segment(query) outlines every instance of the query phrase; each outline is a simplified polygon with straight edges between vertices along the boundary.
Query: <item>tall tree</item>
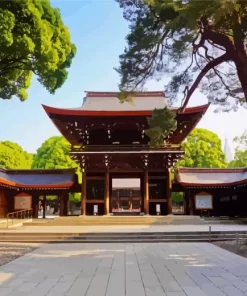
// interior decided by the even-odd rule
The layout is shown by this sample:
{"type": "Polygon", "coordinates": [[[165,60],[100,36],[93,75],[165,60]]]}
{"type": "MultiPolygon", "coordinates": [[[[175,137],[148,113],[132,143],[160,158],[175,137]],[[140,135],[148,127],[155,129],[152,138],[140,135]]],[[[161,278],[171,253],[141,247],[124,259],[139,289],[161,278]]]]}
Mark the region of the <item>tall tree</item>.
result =
{"type": "Polygon", "coordinates": [[[242,136],[234,138],[234,142],[236,145],[234,157],[234,159],[230,162],[228,166],[231,167],[247,167],[247,135],[245,132],[242,136]]]}
{"type": "MultiPolygon", "coordinates": [[[[32,169],[58,169],[75,168],[79,178],[79,182],[81,182],[82,175],[78,165],[71,159],[69,154],[71,146],[69,142],[65,138],[61,136],[53,136],[45,141],[37,151],[35,155],[33,160],[32,169]]],[[[77,202],[80,200],[82,194],[76,193],[70,195],[70,200],[77,202]]]]}
{"type": "Polygon", "coordinates": [[[165,90],[167,96],[172,102],[177,99],[177,95],[182,92],[184,93],[182,109],[183,111],[197,87],[201,85],[201,90],[206,94],[210,102],[219,105],[219,108],[226,111],[237,108],[239,104],[245,103],[247,98],[247,49],[246,45],[247,37],[247,2],[243,0],[200,0],[175,1],[169,0],[116,0],[124,10],[124,16],[130,23],[130,32],[127,37],[127,46],[124,52],[120,57],[120,66],[117,70],[121,77],[120,89],[126,92],[134,91],[142,88],[147,80],[154,77],[160,78],[164,73],[172,77],[165,90]]]}
{"type": "Polygon", "coordinates": [[[30,86],[33,72],[37,77],[39,82],[52,94],[63,85],[67,77],[67,70],[70,66],[73,58],[76,52],[76,47],[71,41],[69,30],[64,24],[59,10],[51,6],[49,0],[27,0],[23,1],[15,0],[7,1],[0,1],[0,33],[1,37],[0,44],[0,98],[5,99],[10,99],[16,95],[20,100],[24,100],[28,98],[27,90],[30,86]]]}
{"type": "Polygon", "coordinates": [[[0,142],[0,166],[1,168],[10,169],[30,169],[32,165],[32,161],[33,155],[23,150],[21,146],[20,146],[16,143],[9,141],[2,141],[4,142],[0,142]]]}
{"type": "Polygon", "coordinates": [[[222,145],[221,140],[218,135],[208,130],[200,128],[196,128],[187,138],[185,142],[184,141],[183,146],[185,153],[183,159],[178,162],[177,166],[197,168],[222,168],[226,167],[226,159],[225,154],[222,150],[222,145]]]}

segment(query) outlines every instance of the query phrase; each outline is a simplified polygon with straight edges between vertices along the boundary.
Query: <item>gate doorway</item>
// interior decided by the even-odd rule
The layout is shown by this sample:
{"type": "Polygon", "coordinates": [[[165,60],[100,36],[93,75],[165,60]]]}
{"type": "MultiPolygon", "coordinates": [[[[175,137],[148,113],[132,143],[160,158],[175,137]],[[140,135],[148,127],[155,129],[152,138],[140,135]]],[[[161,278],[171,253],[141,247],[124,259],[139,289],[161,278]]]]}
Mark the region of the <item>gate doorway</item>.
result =
{"type": "Polygon", "coordinates": [[[142,206],[141,189],[141,182],[140,178],[112,178],[111,199],[111,205],[112,213],[134,213],[139,214],[141,211],[142,206]]]}

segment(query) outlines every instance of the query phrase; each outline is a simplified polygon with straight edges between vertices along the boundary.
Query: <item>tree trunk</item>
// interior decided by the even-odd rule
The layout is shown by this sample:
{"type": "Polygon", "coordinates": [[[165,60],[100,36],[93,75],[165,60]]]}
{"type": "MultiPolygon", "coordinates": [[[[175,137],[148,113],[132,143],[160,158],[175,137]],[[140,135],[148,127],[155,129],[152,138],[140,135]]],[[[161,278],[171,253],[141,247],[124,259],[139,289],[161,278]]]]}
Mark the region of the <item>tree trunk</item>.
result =
{"type": "Polygon", "coordinates": [[[243,90],[244,96],[245,101],[247,102],[247,55],[239,54],[235,61],[236,68],[237,70],[237,74],[239,78],[239,80],[243,90]]]}
{"type": "Polygon", "coordinates": [[[239,14],[235,13],[234,14],[236,21],[235,25],[233,28],[233,37],[235,50],[234,55],[234,59],[236,67],[238,77],[244,93],[244,98],[246,102],[247,100],[247,53],[245,43],[245,34],[243,33],[242,26],[239,14]]]}

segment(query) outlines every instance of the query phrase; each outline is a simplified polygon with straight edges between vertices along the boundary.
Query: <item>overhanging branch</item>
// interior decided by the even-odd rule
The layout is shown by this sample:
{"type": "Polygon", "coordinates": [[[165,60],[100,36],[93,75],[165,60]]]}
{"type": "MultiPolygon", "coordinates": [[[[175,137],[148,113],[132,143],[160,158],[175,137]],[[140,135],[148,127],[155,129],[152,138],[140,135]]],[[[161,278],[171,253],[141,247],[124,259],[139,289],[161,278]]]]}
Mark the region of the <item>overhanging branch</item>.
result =
{"type": "Polygon", "coordinates": [[[215,67],[226,61],[230,60],[230,55],[229,55],[226,53],[222,55],[215,59],[210,61],[201,71],[197,77],[193,84],[190,88],[187,88],[188,90],[185,96],[183,105],[180,111],[182,113],[183,113],[192,95],[196,89],[203,78],[207,73],[209,71],[215,67]]]}

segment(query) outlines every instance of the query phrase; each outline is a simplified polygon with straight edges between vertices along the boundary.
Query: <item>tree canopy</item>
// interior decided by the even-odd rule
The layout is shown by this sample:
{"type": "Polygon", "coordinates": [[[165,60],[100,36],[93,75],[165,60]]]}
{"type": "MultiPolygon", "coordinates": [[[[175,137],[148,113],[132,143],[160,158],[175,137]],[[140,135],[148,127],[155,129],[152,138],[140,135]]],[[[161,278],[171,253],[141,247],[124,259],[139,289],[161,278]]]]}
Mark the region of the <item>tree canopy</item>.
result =
{"type": "Polygon", "coordinates": [[[185,1],[179,0],[175,1],[169,0],[116,0],[124,11],[124,17],[130,22],[130,32],[127,37],[127,46],[120,58],[120,65],[117,70],[121,76],[120,90],[127,92],[140,90],[149,78],[160,78],[165,74],[172,77],[165,90],[167,96],[173,103],[180,93],[184,94],[182,109],[183,111],[190,98],[199,85],[211,103],[217,104],[221,110],[227,111],[232,109],[236,110],[239,105],[245,104],[247,96],[247,49],[246,45],[247,37],[247,2],[243,0],[204,0],[200,1],[190,0],[185,1]]]}
{"type": "Polygon", "coordinates": [[[71,159],[69,155],[70,149],[71,148],[70,144],[64,137],[60,136],[53,136],[48,139],[42,143],[42,145],[37,150],[37,152],[34,156],[32,167],[32,169],[57,169],[76,168],[79,166],[71,159]]]}
{"type": "Polygon", "coordinates": [[[67,70],[70,66],[73,58],[76,52],[76,47],[71,41],[70,33],[67,27],[63,23],[59,9],[53,8],[48,0],[27,0],[23,1],[15,0],[10,1],[0,1],[0,33],[1,37],[0,44],[0,97],[3,99],[10,99],[16,95],[20,100],[24,100],[28,98],[27,90],[30,86],[33,73],[37,76],[38,81],[52,94],[61,87],[67,78],[67,70]]]}
{"type": "MultiPolygon", "coordinates": [[[[53,136],[46,140],[37,151],[35,155],[33,160],[32,169],[59,169],[76,168],[76,171],[79,178],[80,183],[82,179],[81,171],[76,163],[71,158],[69,154],[71,147],[70,143],[62,136],[53,136]]],[[[77,202],[81,199],[81,193],[74,193],[70,195],[70,200],[77,202]]]]}
{"type": "Polygon", "coordinates": [[[15,143],[10,141],[4,141],[0,142],[0,166],[1,168],[10,169],[29,169],[31,168],[33,155],[23,150],[22,147],[15,143]]]}
{"type": "Polygon", "coordinates": [[[242,136],[234,138],[234,142],[236,146],[235,150],[234,159],[229,163],[229,167],[247,167],[247,135],[245,132],[242,136]]]}
{"type": "Polygon", "coordinates": [[[222,150],[222,145],[221,140],[218,135],[208,130],[200,128],[196,128],[187,138],[185,142],[184,141],[183,146],[185,153],[183,159],[178,162],[177,166],[197,168],[222,168],[226,167],[226,158],[224,153],[222,150]]]}

